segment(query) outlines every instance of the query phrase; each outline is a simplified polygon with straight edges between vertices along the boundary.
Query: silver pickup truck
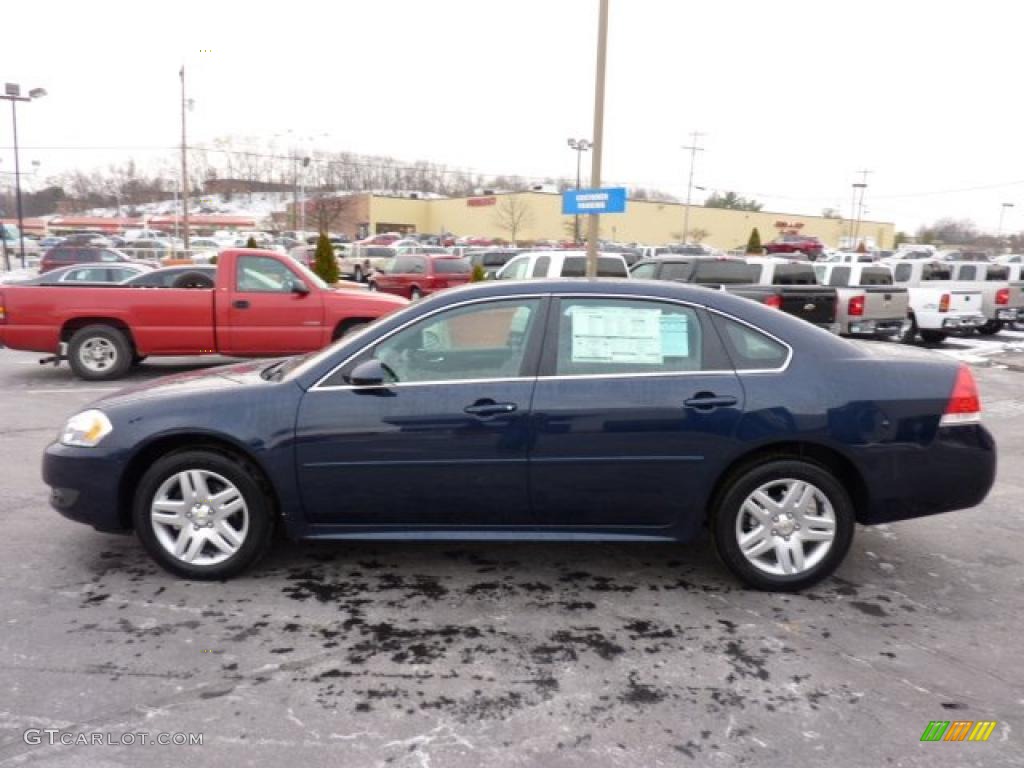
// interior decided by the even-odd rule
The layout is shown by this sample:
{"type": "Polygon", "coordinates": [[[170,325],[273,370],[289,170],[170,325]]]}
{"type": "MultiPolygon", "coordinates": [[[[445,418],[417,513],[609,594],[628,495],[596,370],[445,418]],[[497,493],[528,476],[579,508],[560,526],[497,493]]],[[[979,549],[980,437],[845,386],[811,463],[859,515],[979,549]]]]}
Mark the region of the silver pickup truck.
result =
{"type": "Polygon", "coordinates": [[[1019,268],[1012,276],[1010,265],[987,262],[967,261],[953,261],[949,263],[952,274],[952,280],[981,291],[982,297],[982,311],[985,317],[985,323],[977,328],[978,333],[985,335],[993,335],[999,333],[1005,324],[1017,322],[1024,311],[1024,282],[1020,281],[1019,268]]]}
{"type": "Polygon", "coordinates": [[[892,269],[884,264],[859,262],[816,262],[814,269],[820,284],[836,288],[838,296],[836,317],[840,334],[845,336],[878,337],[900,336],[909,322],[909,296],[906,288],[894,286],[892,269]]]}

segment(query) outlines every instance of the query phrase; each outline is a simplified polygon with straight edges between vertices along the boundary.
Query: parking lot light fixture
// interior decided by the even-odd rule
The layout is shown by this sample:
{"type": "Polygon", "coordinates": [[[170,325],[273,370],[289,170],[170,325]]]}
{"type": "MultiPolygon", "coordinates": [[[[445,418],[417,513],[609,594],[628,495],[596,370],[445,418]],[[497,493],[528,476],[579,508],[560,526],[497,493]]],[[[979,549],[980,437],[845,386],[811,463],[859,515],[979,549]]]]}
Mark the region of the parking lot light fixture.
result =
{"type": "Polygon", "coordinates": [[[45,96],[47,92],[42,88],[34,88],[30,90],[28,96],[22,96],[20,85],[16,83],[6,83],[4,93],[0,98],[11,102],[12,111],[13,142],[15,165],[16,211],[19,234],[19,249],[22,269],[26,266],[23,226],[23,210],[20,179],[20,164],[18,142],[16,106],[18,102],[28,102],[45,96]]]}
{"type": "MultiPolygon", "coordinates": [[[[575,187],[577,191],[581,188],[581,163],[582,153],[590,150],[592,145],[590,141],[586,139],[582,139],[568,138],[568,146],[577,153],[577,162],[576,183],[575,187]]],[[[579,216],[577,213],[574,217],[574,245],[579,243],[580,239],[579,216]]]]}

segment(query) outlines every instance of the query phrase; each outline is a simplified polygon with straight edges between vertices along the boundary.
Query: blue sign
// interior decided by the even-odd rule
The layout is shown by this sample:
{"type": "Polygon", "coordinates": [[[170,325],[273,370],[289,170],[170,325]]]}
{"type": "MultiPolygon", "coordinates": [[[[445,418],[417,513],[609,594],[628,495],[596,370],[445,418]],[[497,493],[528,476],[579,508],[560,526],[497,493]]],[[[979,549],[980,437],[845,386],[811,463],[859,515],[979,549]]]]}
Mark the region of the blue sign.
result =
{"type": "Polygon", "coordinates": [[[562,215],[602,214],[625,212],[626,202],[626,188],[611,188],[570,190],[562,192],[562,215]]]}

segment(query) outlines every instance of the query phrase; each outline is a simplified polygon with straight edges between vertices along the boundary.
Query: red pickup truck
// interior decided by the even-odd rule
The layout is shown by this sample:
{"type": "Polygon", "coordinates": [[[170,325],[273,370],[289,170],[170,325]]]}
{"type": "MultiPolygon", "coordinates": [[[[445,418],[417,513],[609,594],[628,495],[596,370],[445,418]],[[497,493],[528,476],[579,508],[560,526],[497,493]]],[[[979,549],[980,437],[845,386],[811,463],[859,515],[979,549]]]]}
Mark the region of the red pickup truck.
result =
{"type": "Polygon", "coordinates": [[[296,354],[316,350],[354,329],[407,304],[406,300],[396,296],[332,289],[292,258],[270,251],[239,249],[220,252],[214,288],[147,288],[120,286],[28,285],[0,286],[0,344],[9,348],[52,353],[56,361],[67,359],[74,373],[85,380],[119,379],[133,364],[148,356],[221,354],[248,357],[296,354]]]}

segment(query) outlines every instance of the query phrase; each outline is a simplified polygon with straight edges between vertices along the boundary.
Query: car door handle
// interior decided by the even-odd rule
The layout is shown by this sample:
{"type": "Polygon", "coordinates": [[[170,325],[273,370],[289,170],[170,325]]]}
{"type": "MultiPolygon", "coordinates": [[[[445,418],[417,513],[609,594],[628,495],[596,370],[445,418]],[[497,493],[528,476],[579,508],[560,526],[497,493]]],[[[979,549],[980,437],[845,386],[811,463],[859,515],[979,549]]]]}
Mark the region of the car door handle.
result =
{"type": "Polygon", "coordinates": [[[250,305],[249,300],[235,300],[232,304],[233,307],[239,309],[248,309],[250,305]]]}
{"type": "Polygon", "coordinates": [[[518,406],[514,403],[497,403],[493,401],[480,401],[464,408],[464,412],[468,414],[486,418],[487,417],[515,412],[518,406]]]}
{"type": "Polygon", "coordinates": [[[712,393],[702,392],[689,399],[684,401],[684,407],[702,410],[709,410],[718,407],[725,407],[737,405],[738,399],[734,396],[718,396],[712,393]]]}

